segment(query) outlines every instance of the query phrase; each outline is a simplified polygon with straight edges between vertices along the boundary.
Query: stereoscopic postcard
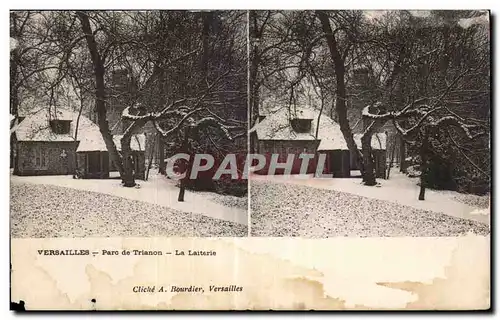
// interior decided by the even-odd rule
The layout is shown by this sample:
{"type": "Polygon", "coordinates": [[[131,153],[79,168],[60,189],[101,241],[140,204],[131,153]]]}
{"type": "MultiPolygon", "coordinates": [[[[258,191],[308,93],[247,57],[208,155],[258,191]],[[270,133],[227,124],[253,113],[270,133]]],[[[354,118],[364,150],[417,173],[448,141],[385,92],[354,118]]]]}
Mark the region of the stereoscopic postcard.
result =
{"type": "Polygon", "coordinates": [[[58,11],[10,10],[10,164],[11,310],[488,310],[490,306],[491,75],[490,16],[489,10],[216,10],[58,11]]]}

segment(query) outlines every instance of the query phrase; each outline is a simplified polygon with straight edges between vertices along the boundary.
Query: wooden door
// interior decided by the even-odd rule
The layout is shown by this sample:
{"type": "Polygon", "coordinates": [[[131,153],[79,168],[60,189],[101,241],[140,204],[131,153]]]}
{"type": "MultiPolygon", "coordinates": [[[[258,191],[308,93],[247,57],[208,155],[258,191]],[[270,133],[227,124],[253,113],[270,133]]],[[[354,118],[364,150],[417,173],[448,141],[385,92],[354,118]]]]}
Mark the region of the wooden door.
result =
{"type": "Polygon", "coordinates": [[[101,161],[100,152],[88,152],[87,155],[87,171],[89,174],[93,174],[100,173],[101,171],[101,161]]]}

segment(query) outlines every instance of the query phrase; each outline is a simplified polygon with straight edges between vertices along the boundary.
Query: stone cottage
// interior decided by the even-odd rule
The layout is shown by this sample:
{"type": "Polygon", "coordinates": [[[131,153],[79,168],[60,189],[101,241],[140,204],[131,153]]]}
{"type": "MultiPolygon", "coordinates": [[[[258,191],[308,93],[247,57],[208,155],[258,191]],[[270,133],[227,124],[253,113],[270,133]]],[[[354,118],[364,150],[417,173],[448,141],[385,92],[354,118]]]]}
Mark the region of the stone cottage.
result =
{"type": "MultiPolygon", "coordinates": [[[[78,116],[78,112],[67,110],[63,108],[49,107],[36,109],[21,117],[22,120],[11,129],[12,136],[12,146],[14,157],[14,175],[66,175],[75,174],[77,167],[83,178],[109,178],[109,172],[113,170],[110,158],[97,125],[83,115],[78,116]]],[[[144,151],[145,139],[143,135],[133,135],[131,145],[133,153],[136,177],[140,179],[144,178],[144,151]]],[[[119,143],[120,136],[113,136],[118,150],[122,150],[119,143]]]]}
{"type": "MultiPolygon", "coordinates": [[[[285,106],[271,111],[266,115],[261,115],[260,120],[250,131],[251,139],[255,141],[257,152],[266,156],[266,163],[269,164],[271,154],[280,154],[278,162],[285,163],[289,154],[296,154],[291,174],[299,173],[302,161],[297,156],[302,153],[314,154],[315,158],[309,162],[308,173],[315,173],[317,160],[320,153],[326,154],[326,163],[323,173],[332,174],[336,177],[349,177],[352,170],[358,170],[357,165],[349,151],[338,123],[325,114],[320,114],[319,110],[307,107],[289,108],[285,106]]],[[[386,162],[386,133],[376,133],[372,139],[372,145],[376,168],[377,177],[384,177],[386,162]]],[[[359,148],[361,147],[361,134],[354,134],[354,138],[359,148]]],[[[268,172],[268,165],[258,173],[264,174],[268,172]]]]}

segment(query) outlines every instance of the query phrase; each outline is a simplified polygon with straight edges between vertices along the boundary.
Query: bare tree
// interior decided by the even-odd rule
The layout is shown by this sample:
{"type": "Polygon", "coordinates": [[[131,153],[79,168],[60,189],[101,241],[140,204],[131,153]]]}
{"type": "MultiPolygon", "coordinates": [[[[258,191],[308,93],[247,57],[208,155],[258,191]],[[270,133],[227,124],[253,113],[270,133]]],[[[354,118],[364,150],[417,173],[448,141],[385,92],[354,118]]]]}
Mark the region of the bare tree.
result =
{"type": "Polygon", "coordinates": [[[217,115],[219,109],[227,109],[232,96],[238,99],[247,95],[243,90],[233,90],[235,77],[244,76],[242,66],[231,66],[235,48],[235,35],[228,30],[236,31],[238,35],[244,35],[238,16],[230,15],[215,19],[212,13],[160,12],[128,13],[118,17],[97,14],[93,21],[100,21],[111,40],[107,45],[97,44],[96,34],[100,29],[92,30],[91,20],[86,12],[77,12],[87,42],[87,46],[93,63],[96,88],[96,105],[99,126],[108,150],[120,173],[125,186],[135,186],[130,145],[132,135],[148,123],[152,123],[154,127],[164,139],[171,139],[183,126],[196,124],[200,125],[209,123],[219,127],[224,134],[230,130],[242,130],[242,122],[228,118],[229,122],[217,115]],[[117,63],[129,69],[136,84],[136,88],[130,99],[130,105],[124,110],[122,118],[129,123],[121,139],[122,153],[116,152],[105,116],[106,116],[106,90],[105,86],[106,66],[113,63],[117,63]],[[210,27],[227,28],[225,32],[210,33],[210,27]],[[213,60],[213,54],[226,55],[223,59],[213,60]],[[218,65],[216,61],[229,61],[229,65],[218,65]],[[110,21],[123,28],[110,27],[110,21]],[[181,78],[179,70],[184,67],[181,78]],[[216,39],[222,35],[227,39],[216,39]],[[211,25],[213,21],[220,24],[211,25]]]}
{"type": "MultiPolygon", "coordinates": [[[[361,154],[354,140],[352,131],[347,116],[346,61],[352,45],[352,39],[356,33],[357,24],[360,18],[360,12],[336,12],[332,15],[336,22],[335,29],[332,29],[328,13],[324,11],[316,11],[316,15],[320,21],[331,57],[335,74],[336,100],[335,109],[340,128],[348,147],[356,162],[360,164],[363,180],[368,185],[374,185],[375,181],[374,170],[372,161],[368,161],[372,158],[361,154]],[[342,36],[346,41],[343,47],[340,46],[338,37],[342,36]],[[349,24],[345,24],[346,20],[349,24]]],[[[362,144],[371,144],[371,135],[369,141],[367,135],[363,135],[362,144]]]]}

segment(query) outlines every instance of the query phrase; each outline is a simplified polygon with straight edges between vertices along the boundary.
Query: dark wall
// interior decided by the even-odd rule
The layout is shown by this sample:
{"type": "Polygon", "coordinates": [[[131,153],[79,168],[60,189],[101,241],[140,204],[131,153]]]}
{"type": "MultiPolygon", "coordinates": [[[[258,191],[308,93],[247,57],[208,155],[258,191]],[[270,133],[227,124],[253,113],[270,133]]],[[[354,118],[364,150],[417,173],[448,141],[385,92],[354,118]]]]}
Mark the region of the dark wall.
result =
{"type": "MultiPolygon", "coordinates": [[[[299,174],[302,161],[298,156],[301,153],[315,154],[320,141],[308,140],[262,140],[258,142],[258,152],[266,157],[266,165],[263,169],[255,173],[262,174],[268,174],[269,166],[272,154],[281,154],[278,163],[282,163],[286,162],[288,154],[295,154],[294,162],[292,172],[292,174],[299,174]]],[[[314,173],[316,169],[316,159],[310,159],[309,165],[307,173],[314,173]]],[[[283,174],[284,169],[277,169],[275,174],[283,174]]]]}
{"type": "Polygon", "coordinates": [[[78,168],[83,178],[94,178],[98,179],[109,178],[109,157],[107,151],[93,151],[91,152],[78,152],[77,154],[78,164],[78,168]],[[98,171],[90,172],[87,169],[88,164],[87,163],[89,154],[98,154],[101,159],[100,160],[102,165],[98,171]]]}
{"type": "Polygon", "coordinates": [[[351,163],[350,154],[349,150],[333,150],[329,151],[321,151],[326,154],[326,173],[331,174],[335,177],[350,177],[351,163]]]}
{"type": "MultiPolygon", "coordinates": [[[[132,155],[134,158],[134,162],[137,161],[137,165],[134,167],[138,169],[136,170],[135,171],[135,175],[134,175],[136,179],[144,180],[145,178],[146,164],[145,165],[146,157],[146,153],[143,151],[132,151],[132,155]]],[[[118,171],[117,167],[113,164],[111,157],[108,157],[109,164],[108,169],[109,167],[109,171],[117,172],[118,171]]]]}
{"type": "Polygon", "coordinates": [[[31,142],[21,141],[16,143],[16,156],[15,163],[17,167],[16,174],[21,175],[66,175],[73,174],[75,161],[74,160],[77,142],[31,142]],[[45,157],[45,162],[43,166],[41,160],[38,166],[36,160],[37,154],[45,157]],[[62,157],[63,150],[65,151],[66,157],[62,157]]]}
{"type": "MultiPolygon", "coordinates": [[[[302,160],[297,157],[302,152],[316,154],[316,157],[310,161],[307,173],[314,173],[316,170],[316,164],[318,159],[317,150],[320,141],[288,140],[262,140],[258,142],[259,154],[266,156],[266,166],[257,172],[257,174],[268,174],[271,157],[272,153],[277,153],[281,155],[278,163],[285,162],[288,154],[292,153],[296,154],[292,171],[292,174],[299,174],[302,160]]],[[[336,177],[350,177],[350,170],[358,169],[352,166],[352,162],[349,150],[332,150],[319,152],[326,154],[326,161],[324,171],[325,174],[332,174],[336,177]]],[[[385,178],[386,164],[386,150],[373,150],[373,154],[375,162],[376,178],[385,178]]],[[[275,174],[283,174],[284,169],[277,169],[275,174]]]]}

